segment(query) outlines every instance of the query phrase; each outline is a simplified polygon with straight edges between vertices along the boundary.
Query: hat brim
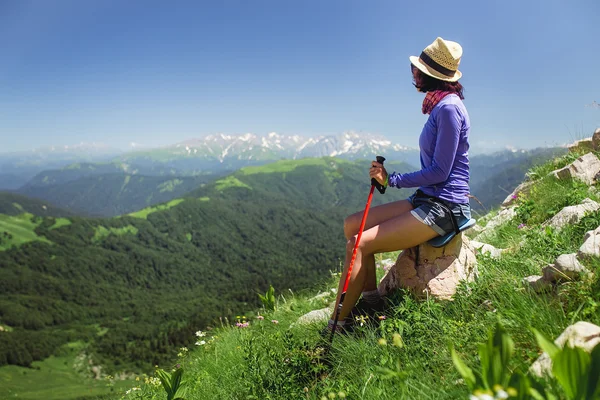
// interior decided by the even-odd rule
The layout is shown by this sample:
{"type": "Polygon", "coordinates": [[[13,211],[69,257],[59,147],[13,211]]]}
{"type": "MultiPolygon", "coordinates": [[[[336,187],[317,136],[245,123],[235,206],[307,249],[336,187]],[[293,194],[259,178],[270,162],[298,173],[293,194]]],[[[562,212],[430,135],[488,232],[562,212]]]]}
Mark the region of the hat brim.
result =
{"type": "Polygon", "coordinates": [[[455,82],[459,80],[462,76],[461,71],[457,70],[453,76],[449,77],[438,72],[422,62],[419,57],[415,56],[410,56],[409,58],[411,63],[422,72],[434,78],[445,81],[451,82],[455,82]]]}

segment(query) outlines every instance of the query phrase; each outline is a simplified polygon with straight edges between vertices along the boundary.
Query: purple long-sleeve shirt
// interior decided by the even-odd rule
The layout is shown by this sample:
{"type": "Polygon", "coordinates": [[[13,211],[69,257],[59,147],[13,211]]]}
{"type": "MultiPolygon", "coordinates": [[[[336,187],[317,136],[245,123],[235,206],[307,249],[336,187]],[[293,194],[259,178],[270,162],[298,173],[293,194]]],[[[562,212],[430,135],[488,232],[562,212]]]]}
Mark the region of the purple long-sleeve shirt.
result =
{"type": "Polygon", "coordinates": [[[455,203],[468,203],[469,185],[469,162],[468,158],[470,122],[468,113],[462,101],[457,95],[451,94],[443,98],[433,109],[421,133],[419,141],[420,151],[421,170],[416,172],[400,174],[394,173],[389,174],[388,183],[389,187],[404,188],[419,187],[425,194],[437,197],[455,203]]]}

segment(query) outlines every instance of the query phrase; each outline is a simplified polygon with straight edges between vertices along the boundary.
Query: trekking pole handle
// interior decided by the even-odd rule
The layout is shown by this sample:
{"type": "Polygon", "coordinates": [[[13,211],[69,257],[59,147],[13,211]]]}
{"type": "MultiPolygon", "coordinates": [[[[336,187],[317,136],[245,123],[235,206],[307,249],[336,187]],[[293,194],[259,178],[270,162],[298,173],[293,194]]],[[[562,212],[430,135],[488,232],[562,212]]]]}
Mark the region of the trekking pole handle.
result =
{"type": "MultiPolygon", "coordinates": [[[[384,194],[386,189],[386,187],[385,187],[381,184],[374,178],[371,179],[371,184],[376,187],[378,191],[382,194],[384,194]]],[[[381,164],[383,165],[385,158],[382,156],[376,156],[376,161],[381,164]]]]}

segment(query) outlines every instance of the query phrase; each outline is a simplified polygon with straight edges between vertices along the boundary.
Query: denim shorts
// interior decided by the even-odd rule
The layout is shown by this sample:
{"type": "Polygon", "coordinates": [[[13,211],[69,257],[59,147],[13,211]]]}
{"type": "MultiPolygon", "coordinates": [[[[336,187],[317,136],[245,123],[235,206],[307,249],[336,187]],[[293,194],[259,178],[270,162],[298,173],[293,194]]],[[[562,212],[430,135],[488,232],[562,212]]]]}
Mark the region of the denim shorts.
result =
{"type": "Polygon", "coordinates": [[[429,226],[433,229],[440,235],[444,235],[450,232],[454,231],[452,220],[450,214],[441,206],[437,202],[441,202],[451,210],[455,217],[458,227],[471,218],[471,211],[469,203],[454,203],[437,198],[425,194],[420,190],[418,190],[407,199],[412,205],[414,209],[410,212],[413,216],[423,223],[429,226]],[[436,202],[429,202],[428,199],[434,199],[436,202]]]}

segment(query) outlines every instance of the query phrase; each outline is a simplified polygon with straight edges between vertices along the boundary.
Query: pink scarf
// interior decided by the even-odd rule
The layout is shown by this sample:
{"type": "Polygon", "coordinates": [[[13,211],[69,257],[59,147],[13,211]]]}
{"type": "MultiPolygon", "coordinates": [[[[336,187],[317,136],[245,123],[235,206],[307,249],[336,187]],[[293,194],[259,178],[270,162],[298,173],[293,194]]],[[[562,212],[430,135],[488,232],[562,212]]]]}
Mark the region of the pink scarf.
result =
{"type": "Polygon", "coordinates": [[[435,90],[437,91],[431,91],[427,92],[422,105],[422,114],[430,114],[432,110],[444,97],[448,95],[453,94],[453,92],[443,91],[435,90]]]}

